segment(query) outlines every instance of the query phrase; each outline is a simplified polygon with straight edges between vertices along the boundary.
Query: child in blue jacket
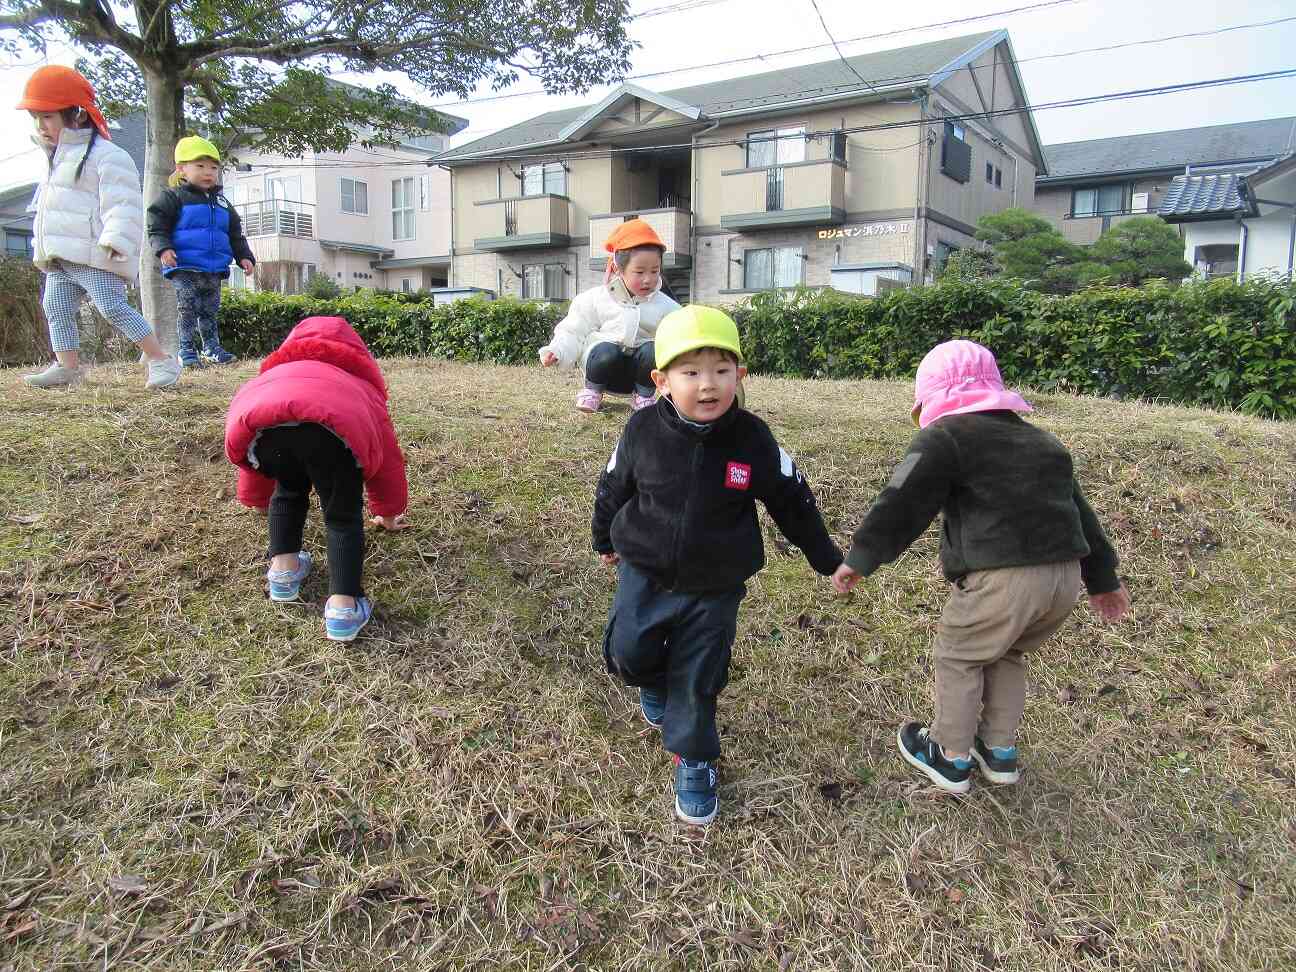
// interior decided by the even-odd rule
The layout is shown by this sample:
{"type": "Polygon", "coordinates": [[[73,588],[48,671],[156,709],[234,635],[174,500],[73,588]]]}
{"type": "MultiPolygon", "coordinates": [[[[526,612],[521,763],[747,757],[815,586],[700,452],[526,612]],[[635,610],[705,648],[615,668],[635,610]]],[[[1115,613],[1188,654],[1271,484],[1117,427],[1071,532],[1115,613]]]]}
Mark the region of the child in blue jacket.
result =
{"type": "Polygon", "coordinates": [[[176,286],[178,310],[177,322],[181,363],[186,367],[200,367],[204,362],[223,365],[236,359],[220,345],[217,322],[222,282],[229,277],[229,264],[235,260],[246,273],[252,273],[256,260],[243,233],[240,218],[221,190],[219,152],[211,142],[198,136],[187,136],[178,142],[175,149],[176,170],[170,185],[148,208],[148,228],[151,244],[163,267],[163,272],[176,286]]]}

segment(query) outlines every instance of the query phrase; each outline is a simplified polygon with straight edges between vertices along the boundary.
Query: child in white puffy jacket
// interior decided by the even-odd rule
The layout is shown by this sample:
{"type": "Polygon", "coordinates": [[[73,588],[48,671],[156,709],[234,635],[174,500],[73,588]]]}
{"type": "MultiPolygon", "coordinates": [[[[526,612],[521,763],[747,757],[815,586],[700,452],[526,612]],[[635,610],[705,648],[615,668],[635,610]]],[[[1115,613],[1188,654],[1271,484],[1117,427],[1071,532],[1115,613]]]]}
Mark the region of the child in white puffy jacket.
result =
{"type": "Polygon", "coordinates": [[[650,225],[638,218],[625,221],[609,238],[605,247],[611,255],[607,282],[578,294],[572,301],[566,316],[557,326],[550,343],[538,350],[542,366],[582,366],[585,376],[584,386],[576,396],[576,409],[587,412],[598,412],[605,391],[632,395],[632,406],[636,411],[654,403],[655,386],[651,374],[655,366],[653,341],[659,321],[680,305],[661,291],[662,258],[666,248],[650,225]]]}
{"type": "Polygon", "coordinates": [[[75,384],[81,377],[77,312],[86,295],[110,323],[140,347],[148,360],[147,388],[172,386],[181,374],[178,360],[164,353],[150,325],[126,300],[126,283],[137,278],[143,231],[143,206],[138,170],[128,153],[111,143],[107,123],[96,104],[93,86],[75,70],[61,66],[45,66],[33,73],[16,108],[28,110],[36,124],[36,141],[49,155],[49,171],[36,196],[33,244],[35,265],[47,275],[42,303],[57,361],[38,374],[26,376],[25,381],[34,387],[53,388],[75,384]]]}

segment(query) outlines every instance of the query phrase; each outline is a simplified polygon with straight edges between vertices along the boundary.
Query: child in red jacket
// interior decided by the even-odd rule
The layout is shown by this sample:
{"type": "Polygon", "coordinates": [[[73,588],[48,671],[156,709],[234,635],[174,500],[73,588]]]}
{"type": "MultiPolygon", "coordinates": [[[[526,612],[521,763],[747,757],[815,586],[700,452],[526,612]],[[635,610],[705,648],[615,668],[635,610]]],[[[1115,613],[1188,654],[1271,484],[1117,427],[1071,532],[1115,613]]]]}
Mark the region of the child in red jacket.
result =
{"type": "Polygon", "coordinates": [[[367,490],[374,524],[389,530],[404,529],[408,492],[404,461],[388,411],[387,389],[378,365],[361,338],[342,317],[314,317],[303,320],[261,365],[259,376],[240,387],[231,404],[226,423],[226,455],[239,468],[238,498],[244,505],[268,511],[270,568],[267,576],[272,601],[295,601],[312,566],[312,556],[300,549],[311,487],[318,493],[326,527],[331,592],[325,608],[325,631],[329,640],[352,641],[372,616],[372,605],[361,586],[364,553],[363,494],[367,490]]]}

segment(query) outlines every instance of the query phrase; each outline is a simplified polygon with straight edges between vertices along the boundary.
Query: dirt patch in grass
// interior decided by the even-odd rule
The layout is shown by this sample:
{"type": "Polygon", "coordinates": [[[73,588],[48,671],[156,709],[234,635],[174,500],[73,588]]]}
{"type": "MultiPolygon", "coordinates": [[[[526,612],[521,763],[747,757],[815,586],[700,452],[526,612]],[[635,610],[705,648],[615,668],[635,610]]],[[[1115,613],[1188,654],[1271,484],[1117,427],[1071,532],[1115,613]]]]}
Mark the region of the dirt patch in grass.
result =
{"type": "MultiPolygon", "coordinates": [[[[1034,663],[1023,737],[1024,781],[950,800],[921,785],[893,753],[896,724],[931,711],[928,644],[946,587],[935,570],[936,532],[845,600],[768,535],[769,566],[750,586],[720,717],[725,750],[720,819],[704,833],[672,822],[668,760],[636,714],[635,697],[606,677],[597,644],[614,581],[588,551],[592,487],[629,414],[622,401],[595,417],[574,412],[572,375],[405,360],[388,362],[395,420],[410,461],[413,530],[370,538],[367,583],[378,619],[352,646],[325,642],[319,615],[327,580],[312,577],[302,606],[276,607],[264,598],[264,521],[236,504],[222,445],[224,404],[252,365],[185,375],[182,392],[147,394],[135,367],[104,367],[74,391],[35,393],[4,372],[10,403],[0,421],[0,736],[0,969],[1221,969],[1278,969],[1291,962],[1296,934],[1296,428],[1228,415],[1043,395],[1037,420],[1071,445],[1092,501],[1112,530],[1136,604],[1132,620],[1104,629],[1083,608],[1034,663]]],[[[905,385],[754,380],[748,399],[802,463],[834,532],[845,541],[910,437],[905,385]]],[[[317,517],[306,543],[323,549],[317,517]]]]}

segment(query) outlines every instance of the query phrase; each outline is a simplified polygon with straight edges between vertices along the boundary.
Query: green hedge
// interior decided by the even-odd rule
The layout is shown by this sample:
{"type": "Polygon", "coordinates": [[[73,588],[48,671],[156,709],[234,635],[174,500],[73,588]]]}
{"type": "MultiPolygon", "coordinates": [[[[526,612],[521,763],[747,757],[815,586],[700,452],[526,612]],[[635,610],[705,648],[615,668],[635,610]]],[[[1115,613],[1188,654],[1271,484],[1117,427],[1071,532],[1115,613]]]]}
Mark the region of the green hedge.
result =
{"type": "Polygon", "coordinates": [[[262,356],[274,349],[300,320],[313,315],[345,317],[377,356],[430,356],[460,361],[511,364],[535,363],[537,349],[547,343],[563,311],[562,306],[506,299],[490,301],[473,297],[436,308],[431,302],[415,302],[397,295],[362,291],[331,299],[225,290],[220,313],[220,332],[225,348],[242,356],[262,356]]]}
{"type": "MultiPolygon", "coordinates": [[[[734,308],[749,365],[754,372],[799,377],[862,378],[911,377],[924,354],[938,342],[959,336],[978,340],[995,351],[1007,383],[1043,389],[1235,408],[1257,415],[1296,418],[1296,288],[1285,282],[1252,281],[1240,286],[1228,280],[1139,288],[1094,288],[1063,297],[1042,295],[1003,280],[950,282],[896,291],[871,300],[824,290],[762,293],[734,308]]],[[[564,311],[563,305],[471,299],[440,307],[390,295],[361,292],[330,300],[227,292],[221,311],[221,334],[229,349],[245,356],[269,353],[301,318],[317,314],[346,316],[378,355],[426,355],[464,361],[530,364],[564,311]]]]}
{"type": "Polygon", "coordinates": [[[1283,418],[1296,417],[1296,288],[1288,283],[1259,280],[1240,285],[1224,279],[1178,286],[1150,285],[1140,288],[1092,288],[1063,298],[1035,293],[1012,281],[953,282],[895,291],[871,300],[824,290],[759,294],[734,310],[752,371],[800,377],[882,378],[911,377],[923,356],[936,343],[953,338],[975,339],[994,350],[1007,383],[1043,389],[1240,409],[1248,413],[1283,418]]]}

